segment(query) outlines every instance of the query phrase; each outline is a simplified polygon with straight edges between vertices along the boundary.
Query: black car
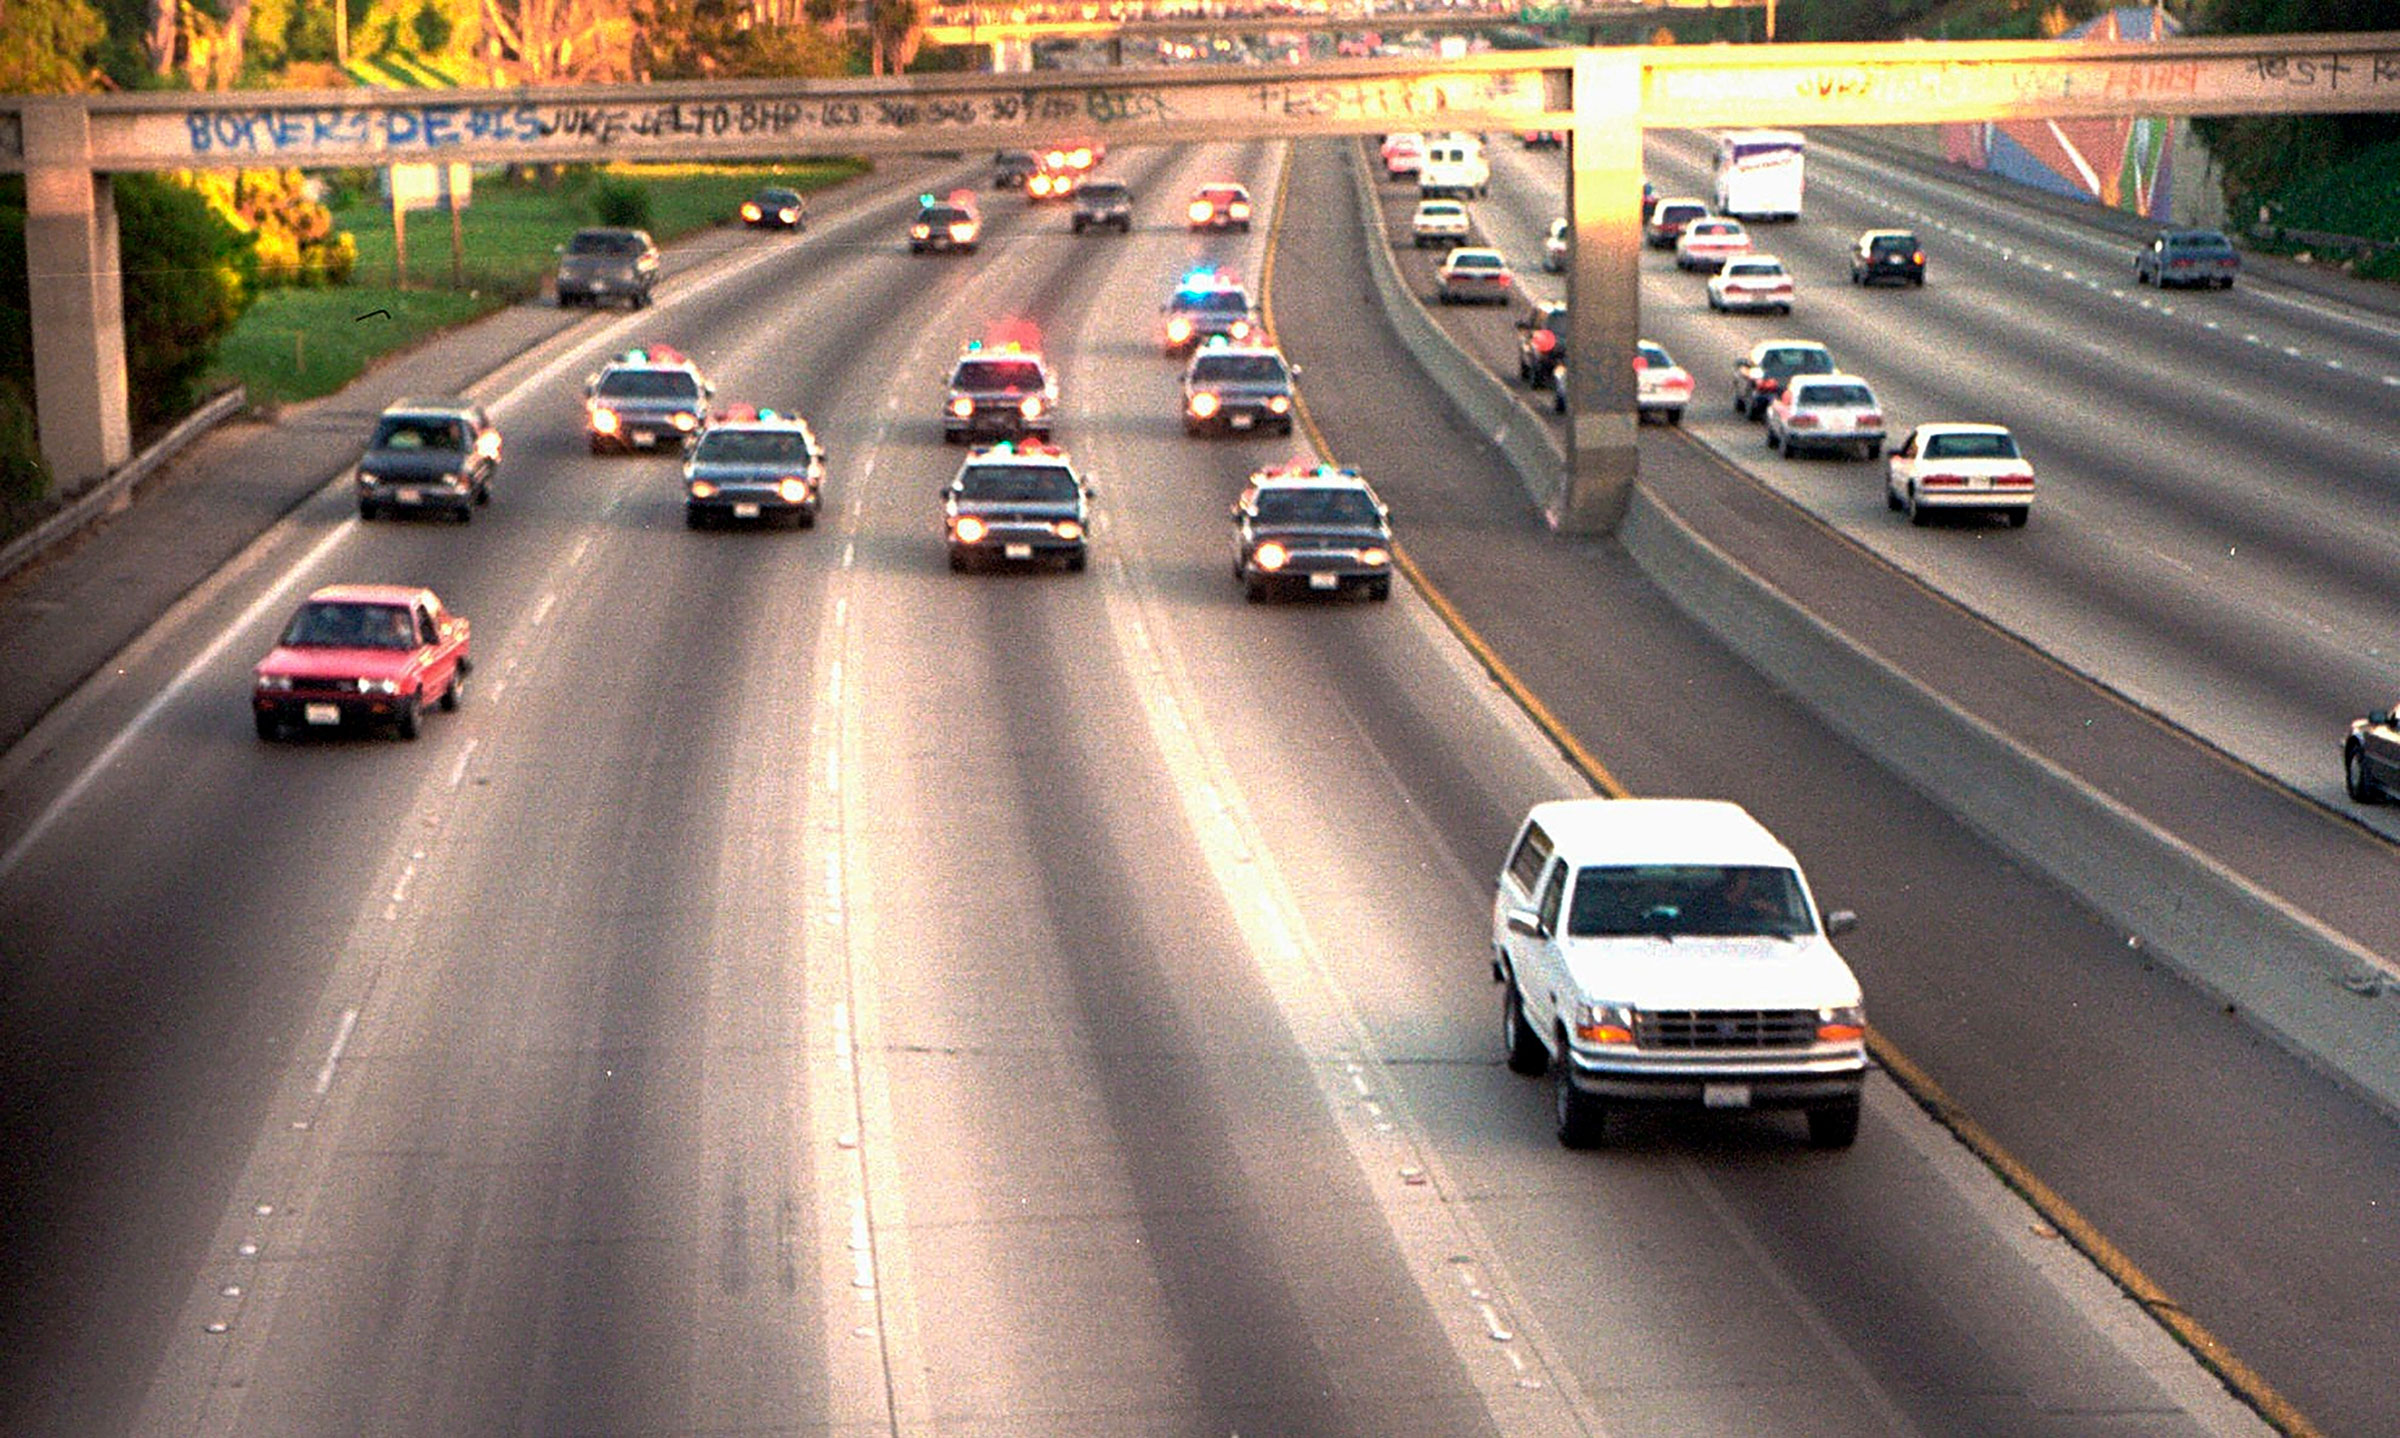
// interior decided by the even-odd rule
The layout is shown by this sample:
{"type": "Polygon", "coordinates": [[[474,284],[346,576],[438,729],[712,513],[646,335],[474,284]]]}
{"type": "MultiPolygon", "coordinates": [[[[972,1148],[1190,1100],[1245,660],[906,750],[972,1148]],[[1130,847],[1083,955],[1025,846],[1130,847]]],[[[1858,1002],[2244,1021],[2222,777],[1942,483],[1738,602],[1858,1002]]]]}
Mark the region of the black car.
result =
{"type": "Polygon", "coordinates": [[[710,419],[693,446],[683,469],[687,526],[697,529],[718,522],[756,520],[766,524],[785,519],[803,529],[815,524],[825,475],[824,454],[807,422],[798,417],[744,407],[710,419]]]}
{"type": "Polygon", "coordinates": [[[1263,325],[1256,307],[1245,288],[1220,276],[1188,277],[1163,307],[1162,340],[1164,352],[1171,357],[1218,338],[1231,343],[1250,341],[1263,334],[1263,325]]]}
{"type": "Polygon", "coordinates": [[[1866,285],[1882,280],[1893,280],[1920,287],[1924,284],[1925,253],[1915,233],[1898,230],[1871,230],[1861,234],[1854,243],[1850,258],[1850,277],[1853,284],[1866,285]]]}
{"type": "Polygon", "coordinates": [[[1766,408],[1793,375],[1837,373],[1837,367],[1826,346],[1815,342],[1783,339],[1763,340],[1734,365],[1733,409],[1754,421],[1762,419],[1766,408]]]}
{"type": "Polygon", "coordinates": [[[1199,435],[1213,430],[1231,432],[1271,429],[1286,436],[1293,431],[1292,370],[1279,350],[1266,346],[1241,347],[1215,343],[1196,350],[1183,379],[1183,419],[1187,434],[1199,435]]]}
{"type": "Polygon", "coordinates": [[[980,562],[1035,562],[1057,558],[1072,572],[1085,569],[1088,557],[1089,501],[1093,492],[1062,452],[1039,443],[1004,443],[972,452],[941,494],[950,568],[961,572],[980,562]]]}
{"type": "Polygon", "coordinates": [[[605,298],[622,297],[635,309],[650,304],[660,252],[646,230],[598,227],[578,230],[565,245],[557,247],[558,262],[554,284],[559,305],[596,304],[605,298]]]}
{"type": "Polygon", "coordinates": [[[741,206],[740,212],[745,225],[754,228],[775,228],[796,231],[805,228],[806,200],[798,191],[787,188],[769,187],[761,190],[741,206]]]}
{"type": "Polygon", "coordinates": [[[360,519],[369,521],[387,513],[405,514],[441,511],[467,523],[475,505],[488,504],[501,453],[501,434],[481,406],[460,398],[400,399],[384,410],[356,469],[355,487],[360,519]]]}
{"type": "Polygon", "coordinates": [[[2354,801],[2367,805],[2400,796],[2400,704],[2352,721],[2344,745],[2344,767],[2347,792],[2354,801]]]}
{"type": "Polygon", "coordinates": [[[1012,344],[990,350],[974,342],[961,354],[949,377],[942,416],[945,442],[958,442],[981,436],[1031,437],[1045,442],[1051,437],[1057,401],[1056,384],[1041,355],[1012,344]]]}
{"type": "Polygon", "coordinates": [[[1000,150],[994,156],[992,184],[993,189],[1021,189],[1030,177],[1043,166],[1040,158],[1027,150],[1000,150]]]}
{"type": "Polygon", "coordinates": [[[1520,378],[1529,388],[1540,389],[1551,385],[1553,373],[1567,359],[1568,308],[1563,302],[1538,303],[1527,316],[1518,320],[1520,378]]]}
{"type": "Polygon", "coordinates": [[[1076,191],[1071,226],[1074,233],[1081,234],[1088,228],[1112,227],[1120,233],[1129,233],[1132,226],[1132,197],[1129,187],[1120,180],[1092,180],[1086,182],[1076,191]]]}
{"type": "Polygon", "coordinates": [[[1389,599],[1394,561],[1388,508],[1357,471],[1318,465],[1270,469],[1253,474],[1232,510],[1236,530],[1234,572],[1248,601],[1260,602],[1278,590],[1336,594],[1355,590],[1376,601],[1389,599]]]}

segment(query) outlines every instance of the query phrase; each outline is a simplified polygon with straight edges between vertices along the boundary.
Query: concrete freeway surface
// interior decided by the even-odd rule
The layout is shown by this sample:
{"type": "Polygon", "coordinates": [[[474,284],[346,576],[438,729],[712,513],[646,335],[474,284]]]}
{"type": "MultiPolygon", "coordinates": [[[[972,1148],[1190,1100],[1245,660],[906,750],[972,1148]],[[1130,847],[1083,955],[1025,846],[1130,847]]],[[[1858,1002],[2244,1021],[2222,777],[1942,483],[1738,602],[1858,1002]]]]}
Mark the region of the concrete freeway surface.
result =
{"type": "Polygon", "coordinates": [[[1114,156],[1143,199],[1135,236],[1069,238],[1061,215],[995,201],[984,256],[910,259],[896,242],[913,187],[727,263],[638,316],[593,319],[490,386],[509,444],[503,494],[483,523],[358,527],[338,492],[312,499],[124,656],[115,682],[18,747],[1,797],[12,1245],[10,1431],[773,1431],[1462,1433],[2242,1432],[2250,1417],[1880,1079],[1856,1151],[1810,1154],[1787,1125],[1645,1126],[1618,1153],[1569,1155],[1550,1141],[1542,1092],[1503,1071],[1482,957],[1490,869],[1524,804],[1582,786],[1421,603],[1249,608],[1229,578],[1225,502],[1248,469],[1296,445],[1185,440],[1150,326],[1172,276],[1200,257],[1260,270],[1266,237],[1187,237],[1173,217],[1196,182],[1226,174],[1299,195],[1278,256],[1277,312],[1336,456],[1371,467],[1408,539],[1469,608],[1516,610],[1542,692],[1636,789],[1740,797],[1796,845],[1826,897],[1868,913],[1850,951],[1877,1015],[1932,1069],[2013,1053],[2024,1128],[2088,1181],[2152,1187],[2121,1213],[2223,1328],[2332,1431],[2364,1431],[2380,1400],[2395,1150],[2388,1124],[2123,951],[2123,940],[1829,736],[1661,602],[1614,547],[1552,541],[1477,440],[1426,421],[1436,403],[1353,301],[1361,217],[1342,218],[1336,148],[1258,145],[1114,156]],[[1069,394],[1061,436],[1101,486],[1102,527],[1091,573],[951,576],[942,563],[933,493],[957,462],[933,419],[941,372],[961,338],[1007,318],[1041,325],[1069,394]],[[480,688],[420,741],[257,745],[240,713],[246,668],[296,594],[333,576],[428,580],[477,623],[480,688]],[[695,353],[727,396],[810,413],[834,456],[828,516],[809,534],[687,533],[668,460],[584,454],[574,388],[599,352],[654,338],[695,353]]]}

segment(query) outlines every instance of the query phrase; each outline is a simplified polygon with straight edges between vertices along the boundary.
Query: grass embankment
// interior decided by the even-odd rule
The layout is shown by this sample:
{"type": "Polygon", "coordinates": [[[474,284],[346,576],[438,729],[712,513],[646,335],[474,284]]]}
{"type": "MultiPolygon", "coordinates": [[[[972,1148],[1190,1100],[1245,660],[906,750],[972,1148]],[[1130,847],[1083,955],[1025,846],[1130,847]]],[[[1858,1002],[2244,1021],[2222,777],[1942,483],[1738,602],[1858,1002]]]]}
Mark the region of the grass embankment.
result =
{"type": "MultiPolygon", "coordinates": [[[[444,329],[539,293],[555,265],[555,248],[574,228],[595,223],[593,171],[577,170],[550,184],[495,175],[477,177],[470,204],[460,213],[461,258],[454,274],[450,218],[446,209],[411,211],[406,218],[406,284],[401,279],[390,209],[373,191],[334,207],[335,224],[355,235],[359,253],[351,284],[331,288],[270,290],[260,295],[219,348],[218,372],[247,386],[252,405],[265,406],[321,396],[341,389],[376,360],[444,329]]],[[[864,172],[864,160],[829,160],[779,166],[611,166],[599,172],[616,182],[638,184],[649,196],[649,229],[661,243],[735,218],[740,202],[767,184],[814,191],[864,172]]]]}

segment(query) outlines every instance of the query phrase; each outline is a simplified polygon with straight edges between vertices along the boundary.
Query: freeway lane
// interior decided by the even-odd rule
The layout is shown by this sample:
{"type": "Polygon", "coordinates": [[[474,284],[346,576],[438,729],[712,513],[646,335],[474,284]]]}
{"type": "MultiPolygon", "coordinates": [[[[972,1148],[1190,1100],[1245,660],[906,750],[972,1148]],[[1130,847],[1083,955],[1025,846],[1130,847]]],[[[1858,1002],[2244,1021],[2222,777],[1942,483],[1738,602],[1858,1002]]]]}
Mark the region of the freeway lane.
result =
{"type": "MultiPolygon", "coordinates": [[[[478,625],[482,688],[419,741],[257,746],[234,696],[281,603],[231,622],[283,569],[263,564],[134,665],[163,708],[7,874],[7,972],[35,976],[50,1058],[109,1052],[72,1088],[11,1057],[10,1091],[38,1099],[23,1165],[61,1161],[13,1301],[47,1313],[22,1351],[70,1376],[10,1428],[254,1432],[787,1428],[792,1431],[1558,1433],[2249,1432],[2186,1360],[1879,1080],[1857,1151],[1810,1154],[1790,1124],[1642,1128],[1620,1154],[1567,1154],[1548,1137],[1543,1092],[1501,1070],[1482,952],[1490,867],[1522,807],[1577,783],[1418,603],[1247,607],[1229,577],[1225,503],[1248,468],[1292,443],[1186,441],[1149,327],[1170,277],[1203,255],[1258,269],[1262,237],[1188,238],[1170,217],[1198,179],[1232,172],[1272,196],[1283,150],[1235,146],[1114,158],[1143,193],[1144,229],[1079,241],[1001,202],[986,255],[955,263],[813,234],[626,324],[702,357],[724,394],[811,412],[833,454],[832,508],[813,534],[686,533],[666,460],[585,456],[572,397],[581,357],[501,403],[513,488],[472,528],[350,524],[330,497],[296,523],[327,548],[300,573],[431,573],[478,625]],[[933,492],[955,463],[932,418],[942,368],[966,332],[1015,317],[1040,323],[1066,373],[1065,438],[1102,485],[1100,547],[1088,574],[951,575],[941,561],[933,492]],[[177,660],[231,625],[237,637],[187,690],[167,688],[177,660]],[[131,1271],[68,1240],[126,1234],[131,1271]]],[[[2110,936],[1804,722],[1613,564],[1531,530],[1477,442],[1423,426],[1419,382],[1369,347],[1308,362],[1330,422],[1406,445],[1379,469],[1430,554],[1467,536],[1617,642],[1605,691],[1664,706],[1689,685],[1741,713],[1825,789],[1747,794],[1653,708],[1593,724],[1691,790],[1829,803],[1800,844],[1829,898],[1869,909],[1860,965],[1907,1007],[1914,934],[1973,914],[1889,897],[1893,844],[2000,885],[2032,938],[2088,960],[2110,936]]],[[[7,796],[11,843],[72,764],[7,796]]],[[[1355,281],[1291,270],[1278,294],[1345,302],[1355,281]]],[[[2129,1010],[2175,986],[2120,973],[2129,1010]]],[[[1334,303],[1332,333],[1369,336],[1373,317],[1334,303]]]]}

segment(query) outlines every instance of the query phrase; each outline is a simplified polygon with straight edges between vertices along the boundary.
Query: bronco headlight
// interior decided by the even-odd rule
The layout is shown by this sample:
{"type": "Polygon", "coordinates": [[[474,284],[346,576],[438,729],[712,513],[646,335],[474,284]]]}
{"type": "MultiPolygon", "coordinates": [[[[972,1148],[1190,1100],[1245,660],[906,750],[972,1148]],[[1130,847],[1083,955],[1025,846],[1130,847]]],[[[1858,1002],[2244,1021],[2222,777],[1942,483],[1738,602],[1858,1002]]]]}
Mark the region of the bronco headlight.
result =
{"type": "Polygon", "coordinates": [[[1865,1023],[1862,1006],[1851,1005],[1820,1009],[1818,1015],[1817,1041],[1824,1043],[1861,1043],[1865,1036],[1865,1023]]]}
{"type": "Polygon", "coordinates": [[[1631,1045],[1634,1041],[1632,1012],[1629,1006],[1620,1004],[1594,1003],[1578,1000],[1569,1007],[1574,1037],[1585,1044],[1606,1045],[1631,1045]]]}

